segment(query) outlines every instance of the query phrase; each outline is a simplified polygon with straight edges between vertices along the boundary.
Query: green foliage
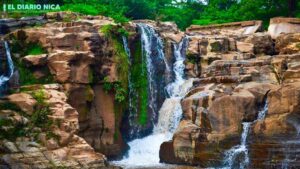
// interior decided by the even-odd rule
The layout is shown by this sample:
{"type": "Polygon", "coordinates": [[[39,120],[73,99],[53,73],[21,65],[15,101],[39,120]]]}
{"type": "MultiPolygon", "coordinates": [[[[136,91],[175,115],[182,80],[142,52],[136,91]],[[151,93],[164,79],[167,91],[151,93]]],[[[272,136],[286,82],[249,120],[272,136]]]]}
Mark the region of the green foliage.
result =
{"type": "MultiPolygon", "coordinates": [[[[107,38],[111,38],[113,42],[113,45],[115,45],[117,49],[117,52],[123,52],[121,51],[125,49],[121,48],[123,47],[122,44],[121,45],[118,41],[118,37],[119,39],[121,35],[122,36],[128,37],[129,34],[127,30],[122,27],[118,25],[113,25],[109,24],[107,25],[103,25],[100,29],[99,31],[104,34],[107,38]]],[[[126,56],[126,53],[125,54],[126,56]]]]}
{"type": "MultiPolygon", "coordinates": [[[[53,82],[54,81],[53,77],[50,73],[46,76],[39,79],[37,79],[34,75],[32,70],[26,67],[22,61],[23,60],[16,60],[14,63],[18,69],[20,77],[20,81],[21,85],[25,85],[40,84],[48,84],[53,82]]],[[[43,71],[47,72],[49,70],[45,70],[48,68],[44,68],[46,69],[43,71]]]]}
{"type": "Polygon", "coordinates": [[[0,139],[5,139],[13,141],[18,137],[23,137],[27,135],[26,126],[24,123],[19,123],[13,124],[13,122],[9,119],[0,118],[0,139]]]}
{"type": "Polygon", "coordinates": [[[46,53],[46,52],[40,44],[36,43],[30,43],[29,45],[28,43],[27,49],[25,53],[28,55],[38,55],[46,53]]]}
{"type": "MultiPolygon", "coordinates": [[[[46,96],[43,90],[36,90],[34,91],[28,91],[37,102],[35,106],[32,114],[30,115],[20,110],[20,108],[14,104],[9,102],[1,103],[0,106],[0,110],[13,110],[24,118],[28,119],[28,123],[22,120],[13,120],[13,116],[4,117],[0,117],[0,139],[7,139],[13,141],[19,137],[29,137],[37,139],[40,132],[46,133],[47,140],[48,139],[52,138],[59,139],[59,137],[51,131],[51,127],[54,123],[49,117],[52,113],[49,106],[46,102],[46,96]]],[[[56,123],[60,123],[59,121],[56,123]]]]}
{"type": "Polygon", "coordinates": [[[135,45],[135,50],[133,54],[133,62],[130,68],[131,74],[132,89],[133,89],[135,94],[133,97],[133,104],[137,106],[139,115],[138,116],[138,123],[142,125],[144,125],[147,123],[147,119],[148,111],[147,112],[148,106],[148,88],[147,69],[145,59],[146,58],[143,59],[141,44],[142,43],[138,42],[135,45]]]}
{"type": "Polygon", "coordinates": [[[128,18],[125,17],[125,12],[127,8],[123,0],[115,0],[111,1],[105,0],[88,0],[90,1],[82,0],[64,0],[64,5],[62,6],[62,10],[64,10],[76,12],[89,15],[101,15],[108,16],[112,18],[118,23],[123,23],[128,22],[128,18]]]}
{"type": "Polygon", "coordinates": [[[125,89],[122,87],[121,86],[119,83],[115,83],[114,85],[115,93],[116,91],[115,96],[115,100],[118,102],[123,102],[126,98],[127,93],[125,89]]]}
{"type": "MultiPolygon", "coordinates": [[[[129,21],[129,19],[148,19],[168,21],[172,21],[176,22],[179,28],[183,30],[191,24],[205,25],[238,21],[249,20],[263,20],[266,25],[271,17],[280,16],[291,16],[300,17],[300,3],[295,0],[285,1],[287,0],[208,0],[204,0],[205,4],[201,1],[188,0],[184,2],[169,0],[87,0],[57,0],[62,5],[61,9],[65,11],[71,11],[89,15],[104,15],[113,18],[118,23],[125,23],[129,21]]],[[[9,13],[9,17],[17,18],[45,13],[47,11],[36,11],[25,13],[17,12],[9,13]]],[[[24,3],[34,3],[34,1],[29,0],[24,3]]],[[[12,1],[15,3],[18,1],[12,1]]]]}
{"type": "Polygon", "coordinates": [[[48,130],[51,125],[53,122],[48,117],[48,115],[51,115],[51,112],[49,106],[45,101],[46,97],[44,91],[42,90],[37,90],[33,92],[32,93],[32,97],[37,101],[37,105],[35,106],[35,110],[33,114],[31,116],[31,121],[33,125],[39,127],[43,129],[48,130]]]}
{"type": "MultiPolygon", "coordinates": [[[[48,68],[46,67],[41,68],[42,72],[43,70],[47,76],[37,79],[34,75],[32,70],[24,65],[23,60],[15,57],[13,57],[14,63],[17,68],[19,72],[21,85],[43,84],[48,84],[53,82],[54,81],[53,77],[49,72],[48,68]]],[[[21,40],[17,40],[15,37],[11,37],[12,39],[11,48],[11,52],[14,54],[18,53],[19,54],[23,57],[27,55],[36,55],[43,54],[47,53],[45,49],[38,43],[26,43],[25,39],[21,40]]]]}
{"type": "Polygon", "coordinates": [[[193,24],[204,25],[222,23],[239,21],[250,20],[263,20],[266,25],[264,26],[266,27],[270,19],[270,18],[278,16],[289,16],[293,15],[291,11],[288,6],[289,1],[283,0],[258,0],[260,1],[254,0],[241,0],[240,2],[235,0],[210,0],[202,13],[199,13],[197,17],[194,19],[193,24]]]}
{"type": "Polygon", "coordinates": [[[82,14],[91,15],[97,15],[99,13],[95,6],[95,5],[84,4],[80,3],[76,3],[72,4],[66,4],[60,9],[65,10],[67,10],[80,13],[82,14]]]}
{"type": "Polygon", "coordinates": [[[128,31],[122,27],[120,29],[119,27],[117,31],[118,33],[118,34],[123,36],[128,37],[129,35],[128,31]]]}
{"type": "Polygon", "coordinates": [[[10,102],[3,102],[5,103],[1,103],[0,106],[0,110],[8,110],[21,111],[19,107],[17,105],[10,102]]]}
{"type": "Polygon", "coordinates": [[[115,92],[115,100],[120,103],[121,102],[122,102],[126,99],[127,93],[127,92],[122,86],[121,82],[110,82],[108,78],[109,77],[105,77],[104,79],[103,86],[104,91],[109,92],[115,92]]]}
{"type": "Polygon", "coordinates": [[[107,25],[103,25],[100,29],[99,31],[105,35],[107,37],[111,36],[111,33],[113,29],[113,25],[109,24],[107,25]]]}

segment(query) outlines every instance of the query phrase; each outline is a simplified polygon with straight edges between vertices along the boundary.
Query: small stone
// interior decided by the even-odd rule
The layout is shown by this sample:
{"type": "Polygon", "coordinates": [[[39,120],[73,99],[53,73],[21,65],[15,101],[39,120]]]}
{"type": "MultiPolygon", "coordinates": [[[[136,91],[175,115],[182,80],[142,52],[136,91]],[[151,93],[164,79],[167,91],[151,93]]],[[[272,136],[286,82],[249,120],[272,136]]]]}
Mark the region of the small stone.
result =
{"type": "Polygon", "coordinates": [[[8,141],[4,141],[3,145],[4,145],[5,150],[9,153],[16,153],[20,151],[18,149],[13,142],[8,141]]]}

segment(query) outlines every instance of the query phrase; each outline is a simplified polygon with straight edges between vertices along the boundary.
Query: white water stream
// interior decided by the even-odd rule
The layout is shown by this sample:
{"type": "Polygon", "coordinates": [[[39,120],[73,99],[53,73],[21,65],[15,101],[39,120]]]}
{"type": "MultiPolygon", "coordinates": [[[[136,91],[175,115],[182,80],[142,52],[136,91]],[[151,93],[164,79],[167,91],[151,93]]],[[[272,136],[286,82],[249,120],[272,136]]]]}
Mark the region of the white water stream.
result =
{"type": "Polygon", "coordinates": [[[267,100],[263,108],[259,111],[258,116],[256,120],[252,122],[244,122],[242,123],[243,129],[242,135],[241,136],[240,145],[235,146],[233,147],[229,150],[225,152],[224,166],[223,169],[231,169],[235,168],[244,169],[248,167],[250,161],[249,156],[247,144],[247,140],[249,133],[250,128],[253,123],[258,120],[262,120],[265,118],[266,114],[268,111],[268,105],[267,100]]]}
{"type": "MultiPolygon", "coordinates": [[[[182,114],[182,110],[180,102],[181,100],[188,91],[193,84],[193,79],[185,80],[184,77],[184,64],[185,56],[184,54],[186,45],[189,39],[185,38],[178,44],[174,45],[174,51],[175,61],[173,65],[173,71],[175,75],[174,81],[166,86],[166,90],[169,96],[164,102],[158,113],[158,122],[154,126],[152,134],[143,138],[136,139],[128,143],[130,148],[126,157],[120,161],[113,162],[114,164],[122,166],[126,168],[132,168],[157,166],[164,165],[159,162],[159,153],[160,145],[165,141],[170,140],[178,125],[180,121],[182,114]]],[[[148,40],[147,34],[149,34],[149,30],[143,24],[144,30],[142,28],[142,40],[143,38],[147,54],[147,45],[148,40]]],[[[151,99],[149,104],[152,104],[151,99]]]]}
{"type": "Polygon", "coordinates": [[[5,41],[4,43],[6,52],[7,62],[9,70],[8,69],[9,73],[8,75],[1,75],[0,78],[0,88],[10,79],[13,74],[14,66],[11,56],[9,46],[8,48],[8,43],[5,41]]]}

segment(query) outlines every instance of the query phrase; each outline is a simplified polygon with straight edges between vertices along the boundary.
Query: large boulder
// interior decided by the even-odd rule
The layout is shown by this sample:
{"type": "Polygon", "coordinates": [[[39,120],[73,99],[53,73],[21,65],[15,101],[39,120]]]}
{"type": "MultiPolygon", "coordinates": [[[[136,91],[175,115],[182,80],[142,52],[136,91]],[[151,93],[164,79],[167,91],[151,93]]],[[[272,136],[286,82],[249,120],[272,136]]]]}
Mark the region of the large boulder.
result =
{"type": "Polygon", "coordinates": [[[280,54],[292,54],[299,53],[300,49],[300,31],[297,33],[283,34],[277,37],[276,40],[275,47],[276,51],[280,54]]]}
{"type": "Polygon", "coordinates": [[[202,34],[209,35],[214,34],[233,35],[243,35],[252,34],[254,33],[262,30],[262,21],[254,20],[252,21],[234,22],[230,23],[220,24],[210,25],[206,26],[192,25],[186,29],[186,32],[189,34],[202,34]]]}
{"type": "Polygon", "coordinates": [[[256,119],[259,109],[259,105],[263,104],[266,94],[275,87],[271,84],[260,85],[260,83],[250,82],[235,87],[235,85],[223,85],[209,84],[200,86],[192,90],[182,102],[183,118],[173,137],[172,141],[173,147],[171,147],[171,142],[167,142],[162,145],[160,152],[161,160],[169,163],[186,164],[199,165],[205,167],[219,165],[222,161],[222,152],[238,143],[240,134],[242,130],[242,121],[253,121],[256,119]],[[165,157],[166,152],[173,152],[170,156],[165,157]]]}
{"type": "Polygon", "coordinates": [[[268,29],[268,33],[270,34],[273,39],[275,39],[282,34],[295,33],[299,33],[300,31],[300,19],[298,18],[290,18],[276,17],[278,18],[273,18],[270,20],[270,24],[268,29]]]}
{"type": "Polygon", "coordinates": [[[285,84],[280,87],[271,90],[268,95],[268,110],[265,119],[261,120],[255,122],[252,126],[249,143],[250,147],[249,151],[251,159],[251,166],[254,168],[268,168],[272,167],[279,168],[285,163],[291,167],[299,168],[299,163],[295,162],[296,163],[285,162],[292,159],[295,161],[299,161],[298,153],[297,151],[300,147],[300,145],[298,141],[300,120],[300,100],[299,102],[300,94],[300,85],[298,81],[297,83],[293,83],[285,84]]]}
{"type": "Polygon", "coordinates": [[[34,106],[36,105],[37,101],[30,95],[26,93],[16,93],[18,94],[14,94],[7,96],[8,101],[17,106],[23,111],[30,115],[34,112],[34,106]]]}

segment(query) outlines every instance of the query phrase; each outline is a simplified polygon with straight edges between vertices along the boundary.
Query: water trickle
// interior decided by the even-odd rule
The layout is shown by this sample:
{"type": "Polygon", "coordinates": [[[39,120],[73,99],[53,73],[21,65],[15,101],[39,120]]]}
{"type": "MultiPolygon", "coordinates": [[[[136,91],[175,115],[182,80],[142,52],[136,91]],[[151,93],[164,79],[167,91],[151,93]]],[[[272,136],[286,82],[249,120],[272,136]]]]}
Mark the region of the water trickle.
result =
{"type": "MultiPolygon", "coordinates": [[[[133,99],[136,94],[136,91],[134,90],[131,75],[131,71],[128,71],[128,82],[129,100],[129,113],[130,111],[129,120],[129,124],[130,126],[134,126],[135,124],[134,119],[138,118],[137,117],[137,106],[135,106],[134,101],[133,99]]],[[[129,62],[129,66],[133,65],[132,64],[132,58],[129,46],[128,47],[128,42],[126,37],[124,36],[122,36],[122,38],[124,49],[128,57],[129,62]]],[[[139,132],[136,130],[132,130],[130,131],[131,133],[129,134],[133,135],[134,132],[139,132]]],[[[134,128],[137,129],[139,128],[134,128]]]]}
{"type": "Polygon", "coordinates": [[[266,100],[266,103],[265,103],[263,108],[259,111],[258,115],[257,120],[263,120],[265,117],[268,110],[268,104],[266,100]]]}
{"type": "MultiPolygon", "coordinates": [[[[175,78],[172,83],[167,85],[166,89],[170,97],[165,100],[158,114],[158,121],[155,125],[153,131],[149,136],[142,138],[134,140],[128,143],[130,148],[127,157],[120,161],[113,162],[119,165],[127,167],[156,166],[162,165],[159,162],[159,152],[160,146],[163,142],[171,139],[174,132],[180,121],[182,114],[182,110],[180,102],[188,90],[193,84],[193,79],[185,80],[184,77],[184,69],[183,64],[185,57],[184,55],[186,46],[188,39],[184,38],[180,44],[174,44],[174,52],[175,61],[173,67],[173,73],[175,74],[175,78]]],[[[144,31],[150,31],[145,29],[144,31]]]]}
{"type": "Polygon", "coordinates": [[[243,132],[241,138],[241,144],[236,146],[225,152],[225,166],[231,168],[237,168],[236,165],[240,165],[239,166],[238,168],[243,169],[247,167],[249,163],[249,159],[247,145],[246,146],[250,125],[251,127],[251,122],[244,122],[243,124],[242,122],[243,128],[243,132]],[[243,160],[238,160],[238,158],[243,158],[243,160]],[[238,164],[235,163],[238,162],[238,164]]]}
{"type": "MultiPolygon", "coordinates": [[[[6,90],[6,86],[8,81],[12,76],[14,71],[14,66],[11,56],[10,50],[7,42],[5,41],[4,43],[6,59],[7,61],[8,68],[7,72],[1,75],[0,78],[0,94],[6,90]]],[[[0,57],[2,57],[1,55],[0,57]]]]}
{"type": "Polygon", "coordinates": [[[247,140],[250,130],[251,125],[256,121],[264,119],[268,110],[268,102],[266,101],[263,108],[259,111],[257,119],[253,122],[242,122],[243,130],[241,137],[240,144],[231,148],[231,149],[225,152],[224,165],[225,167],[223,168],[228,169],[235,168],[244,169],[248,167],[250,161],[247,144],[247,140]]]}

